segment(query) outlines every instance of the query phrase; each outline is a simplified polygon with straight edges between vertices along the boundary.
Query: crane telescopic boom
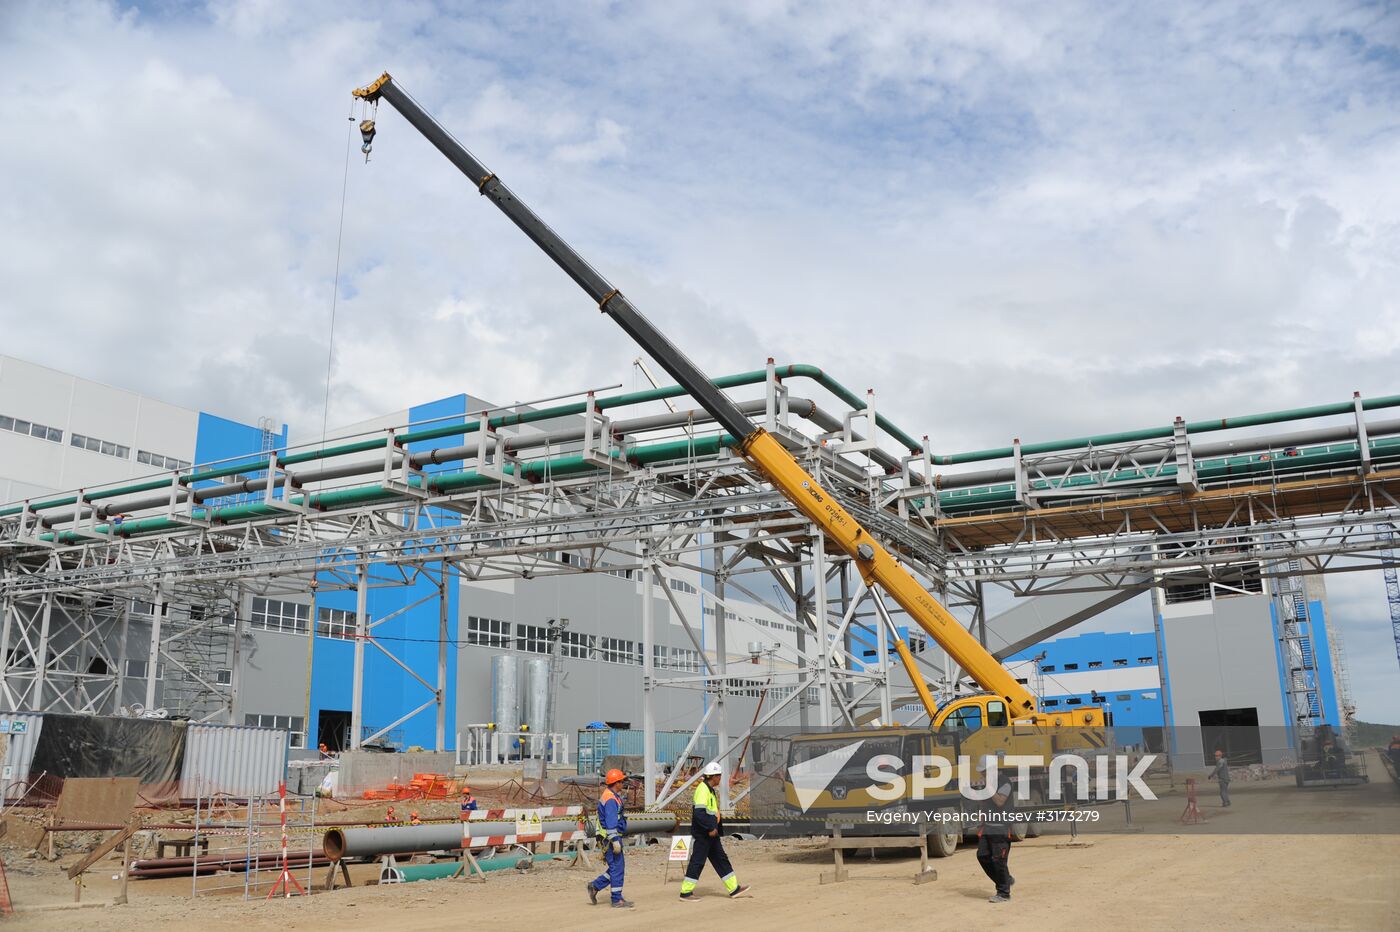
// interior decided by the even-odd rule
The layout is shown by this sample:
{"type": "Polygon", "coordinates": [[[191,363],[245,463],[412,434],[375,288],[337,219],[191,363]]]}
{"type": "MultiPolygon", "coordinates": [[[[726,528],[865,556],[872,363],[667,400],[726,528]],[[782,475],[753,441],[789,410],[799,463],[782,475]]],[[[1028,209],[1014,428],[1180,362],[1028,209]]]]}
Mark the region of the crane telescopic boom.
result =
{"type": "MultiPolygon", "coordinates": [[[[1014,719],[1021,720],[1036,716],[1035,698],[933,596],[819,484],[773,436],[750,420],[696,365],[642,315],[620,291],[586,261],[385,73],[376,81],[351,93],[370,104],[384,99],[454,164],[463,174],[566,273],[728,432],[738,439],[738,451],[855,562],[867,586],[882,588],[917,622],[979,686],[1006,701],[1014,719]]],[[[904,642],[896,638],[897,649],[933,724],[937,710],[936,705],[904,642]]],[[[372,119],[361,125],[367,149],[375,131],[372,119]]]]}

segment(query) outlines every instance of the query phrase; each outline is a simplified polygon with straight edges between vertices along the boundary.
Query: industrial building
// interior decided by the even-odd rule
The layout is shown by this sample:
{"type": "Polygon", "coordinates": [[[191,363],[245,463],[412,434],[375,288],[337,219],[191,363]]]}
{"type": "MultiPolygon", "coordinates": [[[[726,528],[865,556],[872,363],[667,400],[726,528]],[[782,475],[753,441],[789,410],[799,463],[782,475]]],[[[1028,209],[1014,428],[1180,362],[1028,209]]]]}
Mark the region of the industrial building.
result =
{"type": "Polygon", "coordinates": [[[1315,575],[1262,578],[1256,569],[1231,582],[1165,584],[1152,590],[1153,632],[1089,632],[1047,640],[1007,658],[1007,665],[1041,697],[1047,712],[1098,703],[1111,710],[1117,743],[1164,751],[1163,723],[1171,724],[1172,758],[1187,767],[1210,762],[1218,729],[1228,728],[1231,760],[1275,763],[1288,759],[1297,746],[1298,733],[1323,725],[1346,726],[1353,714],[1340,631],[1329,623],[1323,579],[1315,575]]]}

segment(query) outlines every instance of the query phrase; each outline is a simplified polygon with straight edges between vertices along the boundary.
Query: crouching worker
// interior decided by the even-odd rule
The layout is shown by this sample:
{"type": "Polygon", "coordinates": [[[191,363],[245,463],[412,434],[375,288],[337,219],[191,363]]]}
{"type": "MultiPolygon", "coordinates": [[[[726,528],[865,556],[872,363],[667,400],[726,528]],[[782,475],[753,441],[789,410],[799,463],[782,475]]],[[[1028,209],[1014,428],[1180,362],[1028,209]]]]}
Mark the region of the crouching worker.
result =
{"type": "Polygon", "coordinates": [[[623,802],[615,790],[625,781],[625,776],[618,768],[607,771],[604,779],[605,787],[601,794],[597,812],[597,835],[603,846],[606,871],[587,885],[588,896],[593,905],[597,904],[597,894],[606,887],[610,887],[612,908],[631,908],[635,904],[623,897],[624,870],[624,857],[622,841],[627,825],[623,802]]]}
{"type": "Polygon", "coordinates": [[[749,886],[739,884],[722,844],[718,801],[714,790],[720,781],[723,771],[717,761],[705,765],[695,791],[691,821],[692,849],[685,876],[682,882],[680,897],[682,901],[694,901],[693,894],[707,859],[711,863],[722,881],[730,897],[740,896],[750,890],[749,886]]]}

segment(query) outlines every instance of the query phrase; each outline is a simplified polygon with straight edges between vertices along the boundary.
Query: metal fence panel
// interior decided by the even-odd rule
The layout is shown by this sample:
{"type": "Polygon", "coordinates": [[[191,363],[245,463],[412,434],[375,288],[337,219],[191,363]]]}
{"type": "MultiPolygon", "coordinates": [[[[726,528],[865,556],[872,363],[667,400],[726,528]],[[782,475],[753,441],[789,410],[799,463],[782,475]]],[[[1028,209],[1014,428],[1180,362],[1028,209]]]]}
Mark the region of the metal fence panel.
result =
{"type": "Polygon", "coordinates": [[[287,730],[239,726],[190,723],[188,730],[181,782],[181,796],[186,799],[221,794],[240,798],[275,794],[286,772],[288,737],[287,730]]]}

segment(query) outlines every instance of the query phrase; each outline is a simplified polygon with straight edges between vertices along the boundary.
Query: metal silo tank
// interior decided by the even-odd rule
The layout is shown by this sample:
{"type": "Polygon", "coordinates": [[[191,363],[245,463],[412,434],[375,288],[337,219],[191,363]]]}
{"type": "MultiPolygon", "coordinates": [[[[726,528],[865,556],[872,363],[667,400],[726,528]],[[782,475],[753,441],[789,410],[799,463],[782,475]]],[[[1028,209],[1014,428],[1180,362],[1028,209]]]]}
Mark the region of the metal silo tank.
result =
{"type": "MultiPolygon", "coordinates": [[[[524,721],[528,724],[530,732],[535,735],[543,735],[547,726],[550,678],[550,666],[548,658],[530,658],[525,661],[526,672],[524,702],[524,721]]],[[[544,756],[546,749],[544,743],[547,739],[542,738],[535,742],[532,750],[535,756],[544,756]]]]}
{"type": "Polygon", "coordinates": [[[491,681],[492,717],[497,731],[507,733],[520,731],[521,689],[519,658],[513,655],[499,655],[492,658],[491,665],[491,681]]]}

